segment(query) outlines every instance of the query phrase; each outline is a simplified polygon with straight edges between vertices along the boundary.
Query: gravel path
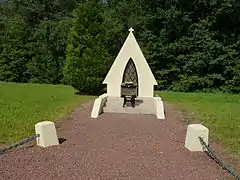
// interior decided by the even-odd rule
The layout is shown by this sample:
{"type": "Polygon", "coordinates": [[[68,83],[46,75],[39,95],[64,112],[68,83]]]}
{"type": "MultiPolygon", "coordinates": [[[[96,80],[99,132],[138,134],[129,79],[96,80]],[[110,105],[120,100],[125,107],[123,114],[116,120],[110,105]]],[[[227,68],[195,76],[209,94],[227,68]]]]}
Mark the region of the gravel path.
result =
{"type": "Polygon", "coordinates": [[[170,105],[166,105],[167,120],[158,120],[152,115],[102,114],[98,120],[90,120],[90,113],[93,102],[89,102],[76,110],[73,114],[73,118],[67,121],[61,122],[58,129],[58,136],[67,140],[58,146],[43,149],[39,147],[35,147],[16,149],[0,156],[0,179],[7,180],[27,180],[31,179],[38,180],[69,180],[74,179],[79,180],[83,179],[102,180],[130,180],[206,180],[222,180],[233,179],[203,153],[192,153],[184,148],[184,142],[186,130],[186,125],[181,120],[181,113],[177,111],[170,105]]]}

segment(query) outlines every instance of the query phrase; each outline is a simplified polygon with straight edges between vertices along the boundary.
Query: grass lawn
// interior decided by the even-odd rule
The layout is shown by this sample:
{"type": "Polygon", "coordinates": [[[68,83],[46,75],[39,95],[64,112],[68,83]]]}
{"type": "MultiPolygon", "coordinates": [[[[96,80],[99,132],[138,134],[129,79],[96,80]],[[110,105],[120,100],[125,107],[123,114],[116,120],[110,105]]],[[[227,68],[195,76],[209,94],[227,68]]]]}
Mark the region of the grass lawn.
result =
{"type": "Polygon", "coordinates": [[[240,156],[240,99],[240,95],[219,94],[201,93],[186,93],[170,92],[162,91],[157,93],[163,100],[171,103],[178,104],[190,111],[194,113],[196,119],[191,122],[196,122],[196,120],[201,123],[208,127],[210,132],[210,136],[214,138],[218,143],[222,145],[236,155],[240,156]]]}
{"type": "Polygon", "coordinates": [[[34,135],[34,125],[38,122],[47,120],[54,121],[62,117],[68,116],[72,109],[81,103],[91,98],[87,96],[82,96],[74,95],[75,91],[72,87],[68,86],[60,85],[30,84],[8,83],[0,82],[0,144],[9,143],[17,141],[26,138],[26,137],[34,135]]]}

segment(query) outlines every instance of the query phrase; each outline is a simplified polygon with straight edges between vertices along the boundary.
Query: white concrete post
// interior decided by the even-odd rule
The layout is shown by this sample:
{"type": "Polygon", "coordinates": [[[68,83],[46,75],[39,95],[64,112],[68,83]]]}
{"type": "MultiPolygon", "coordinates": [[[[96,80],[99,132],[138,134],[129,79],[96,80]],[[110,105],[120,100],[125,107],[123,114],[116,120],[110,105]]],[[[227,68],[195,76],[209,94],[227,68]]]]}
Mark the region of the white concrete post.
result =
{"type": "Polygon", "coordinates": [[[60,144],[58,139],[56,130],[55,125],[53,122],[47,121],[42,121],[44,122],[40,122],[35,125],[35,132],[40,135],[37,139],[37,145],[43,147],[47,147],[60,144]]]}
{"type": "Polygon", "coordinates": [[[188,125],[186,136],[185,142],[185,146],[188,150],[193,151],[198,151],[203,152],[201,151],[206,151],[206,150],[202,145],[200,142],[199,137],[202,137],[204,142],[208,145],[208,142],[209,132],[208,128],[200,124],[190,124],[192,125],[188,125]]]}
{"type": "Polygon", "coordinates": [[[161,98],[162,97],[157,96],[152,98],[154,98],[155,107],[156,111],[156,115],[157,119],[165,119],[164,106],[163,102],[161,98]]]}

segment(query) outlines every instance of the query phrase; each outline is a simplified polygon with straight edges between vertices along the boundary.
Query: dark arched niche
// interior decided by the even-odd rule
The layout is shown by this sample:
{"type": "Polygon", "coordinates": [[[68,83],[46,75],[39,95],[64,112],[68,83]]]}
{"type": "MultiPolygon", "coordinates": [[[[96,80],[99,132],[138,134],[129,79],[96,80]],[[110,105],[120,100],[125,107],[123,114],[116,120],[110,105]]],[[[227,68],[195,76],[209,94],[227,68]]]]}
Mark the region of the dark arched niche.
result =
{"type": "Polygon", "coordinates": [[[128,61],[128,62],[125,68],[123,76],[122,83],[130,82],[134,82],[132,83],[137,84],[137,96],[138,94],[138,89],[139,91],[138,84],[138,76],[136,67],[134,62],[131,57],[128,61]]]}
{"type": "Polygon", "coordinates": [[[126,82],[131,82],[139,84],[138,83],[138,79],[137,70],[135,65],[132,59],[130,58],[128,61],[128,62],[125,68],[122,81],[123,83],[126,82]]]}

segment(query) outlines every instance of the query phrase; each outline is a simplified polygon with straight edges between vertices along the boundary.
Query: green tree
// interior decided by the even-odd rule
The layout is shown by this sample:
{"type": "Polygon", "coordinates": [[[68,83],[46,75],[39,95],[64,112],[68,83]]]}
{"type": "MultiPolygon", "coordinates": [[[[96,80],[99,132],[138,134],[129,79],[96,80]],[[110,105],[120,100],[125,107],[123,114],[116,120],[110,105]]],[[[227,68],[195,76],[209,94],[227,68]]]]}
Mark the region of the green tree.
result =
{"type": "Polygon", "coordinates": [[[134,33],[159,84],[158,89],[165,89],[179,91],[207,91],[218,90],[236,93],[240,92],[239,68],[240,58],[240,5],[237,0],[199,0],[195,1],[179,0],[99,0],[72,0],[68,1],[62,0],[47,1],[43,0],[8,0],[0,4],[0,80],[23,82],[52,83],[56,84],[62,82],[70,84],[82,92],[93,93],[99,89],[103,79],[125,40],[127,31],[131,26],[135,29],[134,33]]]}
{"type": "Polygon", "coordinates": [[[23,82],[48,83],[52,83],[54,84],[61,83],[63,77],[62,72],[63,66],[65,62],[65,54],[68,31],[71,26],[69,18],[67,17],[75,6],[76,2],[73,0],[66,2],[62,0],[46,1],[40,1],[38,0],[30,1],[8,0],[0,8],[1,13],[0,22],[0,42],[1,40],[0,49],[0,80],[8,81],[23,82]]]}
{"type": "Polygon", "coordinates": [[[66,56],[66,63],[64,68],[65,82],[69,83],[77,90],[82,93],[94,94],[98,92],[101,86],[103,79],[106,74],[109,64],[110,56],[105,46],[105,38],[104,15],[103,15],[105,6],[101,3],[93,0],[86,3],[78,6],[75,10],[73,14],[73,26],[69,33],[67,49],[66,56]]]}
{"type": "Polygon", "coordinates": [[[30,75],[29,82],[42,83],[49,83],[56,84],[61,83],[63,76],[62,72],[65,61],[65,53],[67,42],[67,38],[68,32],[71,27],[71,21],[68,19],[62,19],[64,20],[56,21],[46,20],[41,22],[36,28],[32,37],[30,41],[32,42],[34,55],[33,55],[32,59],[28,64],[28,71],[30,75]]]}
{"type": "Polygon", "coordinates": [[[0,80],[3,81],[27,82],[28,78],[27,68],[27,64],[31,58],[31,50],[30,52],[27,45],[28,33],[28,27],[23,18],[18,16],[14,16],[12,17],[7,17],[3,23],[3,31],[1,34],[1,48],[0,61],[0,80]]]}

